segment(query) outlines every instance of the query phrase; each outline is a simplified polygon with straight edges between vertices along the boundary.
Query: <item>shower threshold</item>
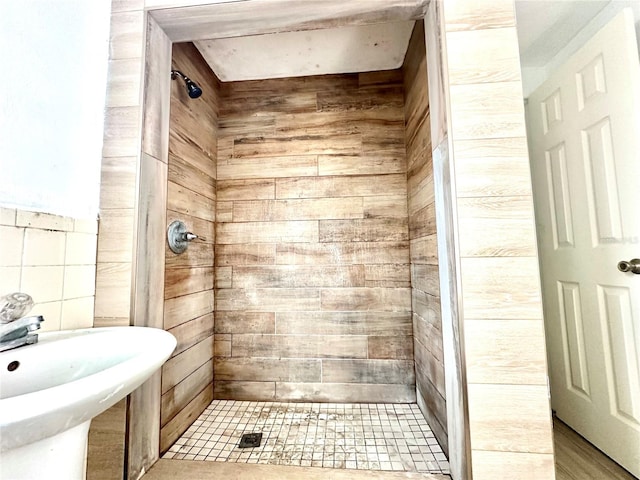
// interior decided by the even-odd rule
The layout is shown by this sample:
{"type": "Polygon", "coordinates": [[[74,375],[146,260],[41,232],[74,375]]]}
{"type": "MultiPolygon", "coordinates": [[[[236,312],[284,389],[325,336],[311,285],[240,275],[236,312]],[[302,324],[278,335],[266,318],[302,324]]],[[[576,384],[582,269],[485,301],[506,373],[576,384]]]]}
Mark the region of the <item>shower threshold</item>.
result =
{"type": "Polygon", "coordinates": [[[163,459],[176,459],[350,469],[449,474],[449,463],[416,404],[366,404],[250,402],[246,401],[214,400],[200,416],[164,455],[163,459]],[[262,433],[261,446],[253,448],[238,448],[243,434],[262,433]]]}

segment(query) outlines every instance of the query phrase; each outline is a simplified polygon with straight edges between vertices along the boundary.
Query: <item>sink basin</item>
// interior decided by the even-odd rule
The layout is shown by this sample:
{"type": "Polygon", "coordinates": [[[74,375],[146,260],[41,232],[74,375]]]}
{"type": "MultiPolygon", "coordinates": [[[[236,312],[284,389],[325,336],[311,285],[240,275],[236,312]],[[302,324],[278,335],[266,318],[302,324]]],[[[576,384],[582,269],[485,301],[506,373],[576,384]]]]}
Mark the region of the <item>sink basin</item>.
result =
{"type": "Polygon", "coordinates": [[[159,329],[139,327],[111,327],[40,333],[38,343],[0,353],[0,455],[2,459],[0,478],[53,478],[84,478],[87,433],[91,419],[121,400],[144,382],[164,363],[176,346],[176,339],[169,333],[159,329]]]}

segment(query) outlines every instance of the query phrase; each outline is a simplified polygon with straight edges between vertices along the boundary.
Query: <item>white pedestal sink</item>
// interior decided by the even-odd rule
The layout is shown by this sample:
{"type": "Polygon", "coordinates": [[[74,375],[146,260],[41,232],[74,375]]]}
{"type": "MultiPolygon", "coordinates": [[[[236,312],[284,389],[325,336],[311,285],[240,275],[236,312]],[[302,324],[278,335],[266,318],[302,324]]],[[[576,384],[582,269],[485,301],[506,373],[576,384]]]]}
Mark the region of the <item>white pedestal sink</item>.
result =
{"type": "Polygon", "coordinates": [[[85,476],[87,435],[91,419],[116,403],[137,388],[164,363],[176,346],[176,339],[169,333],[160,329],[137,327],[114,327],[40,333],[38,343],[0,353],[0,479],[5,480],[58,478],[68,480],[81,480],[85,476]]]}

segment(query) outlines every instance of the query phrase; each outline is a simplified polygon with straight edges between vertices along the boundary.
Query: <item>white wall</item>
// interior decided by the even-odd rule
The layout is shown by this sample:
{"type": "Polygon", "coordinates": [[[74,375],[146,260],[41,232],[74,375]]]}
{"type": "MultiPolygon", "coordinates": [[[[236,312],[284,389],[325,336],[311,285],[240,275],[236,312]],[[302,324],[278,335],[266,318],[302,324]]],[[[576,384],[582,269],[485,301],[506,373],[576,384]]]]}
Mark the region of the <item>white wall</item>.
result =
{"type": "Polygon", "coordinates": [[[628,7],[632,8],[636,25],[636,35],[638,39],[638,44],[640,48],[640,0],[611,0],[609,4],[600,12],[581,30],[543,67],[522,67],[523,92],[525,99],[552,74],[558,66],[564,62],[609,21],[613,18],[624,8],[628,7]]]}
{"type": "Polygon", "coordinates": [[[1,0],[0,5],[0,159],[0,205],[79,218],[96,218],[98,210],[100,171],[107,69],[110,11],[110,0],[1,0]]]}

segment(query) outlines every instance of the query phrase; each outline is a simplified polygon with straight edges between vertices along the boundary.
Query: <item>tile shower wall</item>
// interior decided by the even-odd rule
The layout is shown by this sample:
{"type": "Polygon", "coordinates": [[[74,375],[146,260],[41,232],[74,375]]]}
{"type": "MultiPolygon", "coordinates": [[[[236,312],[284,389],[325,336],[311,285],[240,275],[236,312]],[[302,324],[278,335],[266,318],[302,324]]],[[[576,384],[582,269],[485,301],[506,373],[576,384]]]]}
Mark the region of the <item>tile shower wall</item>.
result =
{"type": "Polygon", "coordinates": [[[241,82],[223,84],[219,125],[216,253],[215,398],[245,400],[365,401],[415,402],[410,281],[402,72],[398,71],[241,82]]]}
{"type": "Polygon", "coordinates": [[[412,301],[417,398],[420,408],[427,419],[441,446],[447,451],[447,418],[445,396],[445,374],[444,369],[436,231],[432,155],[426,61],[424,22],[420,20],[416,24],[408,49],[403,68],[405,91],[405,133],[406,137],[409,227],[410,242],[412,301]]]}
{"type": "Polygon", "coordinates": [[[161,428],[160,435],[161,450],[167,449],[212,401],[213,393],[214,261],[217,137],[219,83],[193,44],[173,44],[172,68],[182,71],[202,87],[203,93],[199,99],[189,99],[183,81],[172,81],[169,142],[167,212],[167,225],[176,220],[182,220],[189,229],[200,237],[191,243],[184,253],[177,255],[166,246],[165,260],[164,327],[176,337],[178,344],[172,356],[162,368],[161,428]]]}
{"type": "Polygon", "coordinates": [[[79,328],[87,328],[93,326],[96,261],[97,221],[76,219],[54,215],[13,209],[0,208],[0,244],[2,248],[0,254],[0,295],[20,291],[30,294],[36,303],[30,314],[41,315],[46,319],[41,328],[45,331],[79,328]]]}

